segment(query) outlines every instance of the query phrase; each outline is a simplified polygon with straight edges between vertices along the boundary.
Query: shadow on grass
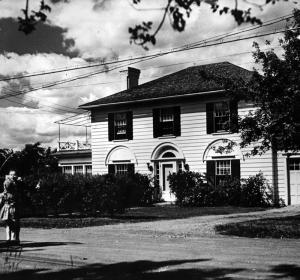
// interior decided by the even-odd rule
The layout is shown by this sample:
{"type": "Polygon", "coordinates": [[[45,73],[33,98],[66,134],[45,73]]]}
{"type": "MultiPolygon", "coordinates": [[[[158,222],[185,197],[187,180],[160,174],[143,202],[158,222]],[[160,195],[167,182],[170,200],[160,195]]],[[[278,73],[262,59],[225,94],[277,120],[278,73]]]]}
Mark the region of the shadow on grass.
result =
{"type": "Polygon", "coordinates": [[[272,270],[272,272],[276,273],[276,277],[275,275],[274,278],[271,279],[285,279],[300,280],[300,267],[295,265],[286,264],[282,264],[282,265],[275,266],[272,270]]]}
{"type": "Polygon", "coordinates": [[[71,217],[66,216],[41,218],[23,218],[21,221],[21,227],[44,228],[73,228],[95,226],[100,226],[124,223],[138,223],[142,222],[164,220],[181,219],[204,216],[217,215],[223,215],[245,213],[255,213],[253,212],[268,210],[265,208],[258,208],[226,207],[180,207],[173,205],[162,205],[164,206],[146,207],[140,207],[129,209],[123,214],[118,214],[111,216],[100,215],[95,217],[88,217],[78,214],[71,217]]]}
{"type": "Polygon", "coordinates": [[[274,218],[270,218],[253,220],[241,222],[224,224],[215,226],[215,230],[219,233],[225,235],[233,235],[242,237],[261,238],[300,238],[300,215],[292,215],[294,216],[289,216],[274,218]]]}
{"type": "MultiPolygon", "coordinates": [[[[21,244],[19,245],[9,245],[4,241],[0,241],[0,253],[15,252],[21,252],[26,248],[37,248],[55,246],[72,245],[76,245],[81,244],[83,243],[77,242],[25,242],[21,242],[21,244]]],[[[29,250],[32,251],[38,251],[36,250],[29,250]]]]}
{"type": "Polygon", "coordinates": [[[107,265],[101,264],[92,264],[76,268],[67,269],[58,271],[32,270],[26,270],[3,274],[0,273],[1,280],[13,280],[26,279],[39,280],[46,279],[65,280],[78,279],[85,280],[89,279],[114,280],[139,280],[143,279],[163,280],[167,279],[178,280],[188,280],[228,279],[226,280],[233,279],[228,275],[242,271],[242,269],[226,268],[209,268],[205,269],[189,268],[172,268],[172,266],[181,265],[188,263],[194,263],[197,267],[196,263],[208,261],[208,259],[194,259],[190,260],[174,260],[158,262],[148,261],[124,262],[107,265]]]}

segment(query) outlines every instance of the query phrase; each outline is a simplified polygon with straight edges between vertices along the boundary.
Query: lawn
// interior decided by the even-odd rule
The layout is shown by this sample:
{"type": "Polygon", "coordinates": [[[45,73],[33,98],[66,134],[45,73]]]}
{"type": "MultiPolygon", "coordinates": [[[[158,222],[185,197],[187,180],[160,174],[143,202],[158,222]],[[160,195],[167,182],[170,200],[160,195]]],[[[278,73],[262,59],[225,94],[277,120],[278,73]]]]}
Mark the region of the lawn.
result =
{"type": "Polygon", "coordinates": [[[242,222],[225,224],[218,225],[214,228],[218,233],[226,235],[233,235],[242,237],[263,238],[300,238],[300,215],[296,215],[292,216],[289,216],[277,218],[270,218],[254,220],[242,222]]]}
{"type": "Polygon", "coordinates": [[[148,221],[165,220],[180,219],[203,216],[245,213],[264,210],[266,209],[258,208],[226,207],[179,207],[175,205],[158,205],[151,207],[140,207],[129,209],[125,213],[112,216],[105,216],[105,215],[94,217],[86,217],[78,215],[70,216],[62,215],[58,217],[47,217],[43,218],[37,217],[30,217],[21,219],[21,227],[40,228],[73,228],[95,226],[99,226],[123,223],[135,223],[148,221]]]}

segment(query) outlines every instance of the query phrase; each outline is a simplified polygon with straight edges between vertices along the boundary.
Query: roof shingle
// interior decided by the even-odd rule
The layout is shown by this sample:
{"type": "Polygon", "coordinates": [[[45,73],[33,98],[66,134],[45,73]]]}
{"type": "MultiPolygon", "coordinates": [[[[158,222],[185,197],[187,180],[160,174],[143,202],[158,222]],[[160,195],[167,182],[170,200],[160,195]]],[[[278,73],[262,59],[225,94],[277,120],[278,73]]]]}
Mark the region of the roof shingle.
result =
{"type": "Polygon", "coordinates": [[[96,107],[103,105],[114,104],[133,101],[166,97],[171,96],[181,96],[186,94],[213,91],[224,89],[224,79],[240,79],[247,80],[251,77],[252,72],[228,62],[217,63],[197,66],[190,67],[162,77],[140,85],[134,88],[128,89],[100,99],[84,104],[79,107],[83,108],[96,107]]]}

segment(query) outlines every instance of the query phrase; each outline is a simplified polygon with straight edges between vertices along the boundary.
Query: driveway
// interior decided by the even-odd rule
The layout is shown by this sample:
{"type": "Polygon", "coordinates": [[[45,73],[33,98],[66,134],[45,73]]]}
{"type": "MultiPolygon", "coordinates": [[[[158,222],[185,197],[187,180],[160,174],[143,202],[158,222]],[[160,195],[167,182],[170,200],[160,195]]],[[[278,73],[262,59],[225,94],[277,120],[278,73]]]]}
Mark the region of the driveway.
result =
{"type": "MultiPolygon", "coordinates": [[[[7,253],[2,252],[2,256],[9,256],[11,263],[20,263],[18,269],[11,269],[9,274],[0,275],[0,280],[13,279],[110,279],[231,279],[300,279],[300,240],[292,239],[256,239],[222,236],[215,233],[213,228],[216,224],[260,218],[299,214],[300,207],[287,207],[287,208],[240,214],[204,216],[173,220],[167,220],[128,224],[109,225],[105,226],[68,229],[22,229],[23,251],[20,257],[7,253]],[[24,272],[21,268],[29,269],[24,272]]],[[[4,238],[4,232],[0,233],[0,239],[4,238]]]]}

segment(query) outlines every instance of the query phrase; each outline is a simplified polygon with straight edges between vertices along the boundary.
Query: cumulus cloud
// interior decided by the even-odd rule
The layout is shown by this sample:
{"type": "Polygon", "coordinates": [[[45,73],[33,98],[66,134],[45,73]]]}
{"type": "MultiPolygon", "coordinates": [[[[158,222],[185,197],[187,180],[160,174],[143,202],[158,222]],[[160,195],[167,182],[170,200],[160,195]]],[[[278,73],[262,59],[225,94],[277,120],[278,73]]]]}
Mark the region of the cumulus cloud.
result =
{"type": "MultiPolygon", "coordinates": [[[[1,1],[0,33],[6,31],[5,40],[10,41],[0,46],[0,77],[10,76],[22,73],[30,73],[83,65],[89,62],[105,61],[114,58],[142,55],[147,53],[141,47],[129,44],[129,38],[128,27],[144,21],[153,21],[156,26],[162,15],[162,11],[139,11],[133,8],[128,1],[110,0],[74,0],[70,1],[60,0],[51,0],[52,11],[49,15],[49,20],[46,25],[38,25],[36,33],[26,36],[20,33],[21,39],[14,39],[13,35],[17,28],[15,18],[21,14],[20,10],[25,3],[21,0],[14,1],[1,1]]],[[[29,142],[40,141],[56,147],[57,135],[57,126],[52,122],[71,115],[71,112],[81,104],[126,89],[126,75],[118,73],[120,69],[114,71],[100,74],[92,77],[39,90],[11,99],[19,104],[6,100],[1,100],[0,111],[0,129],[5,132],[0,135],[0,145],[4,147],[17,147],[29,142]],[[31,108],[25,108],[25,104],[31,108]]],[[[142,83],[158,77],[184,68],[193,65],[209,63],[227,60],[251,70],[254,65],[251,56],[253,39],[232,44],[197,49],[169,55],[134,65],[142,70],[140,81],[142,83]]],[[[222,16],[212,13],[208,5],[203,5],[199,8],[195,8],[188,21],[185,32],[174,32],[167,20],[157,37],[157,44],[151,47],[150,52],[171,48],[240,29],[230,15],[222,16]]],[[[98,67],[79,71],[57,73],[57,74],[26,78],[18,81],[0,82],[0,95],[6,94],[10,90],[19,91],[31,88],[38,88],[48,83],[71,78],[102,69],[98,67]]],[[[275,5],[269,5],[262,10],[254,9],[254,13],[263,20],[267,20],[290,13],[294,6],[292,2],[281,1],[275,5]]],[[[63,127],[62,136],[65,140],[73,140],[77,138],[84,138],[85,129],[79,128],[63,127]]],[[[166,2],[143,0],[140,8],[152,8],[166,2]]],[[[274,35],[267,38],[276,46],[278,37],[274,35]]],[[[39,1],[30,1],[32,9],[36,9],[39,1]]],[[[232,1],[224,0],[222,5],[228,3],[232,5],[232,1]]],[[[265,38],[255,40],[262,44],[265,38]]]]}

